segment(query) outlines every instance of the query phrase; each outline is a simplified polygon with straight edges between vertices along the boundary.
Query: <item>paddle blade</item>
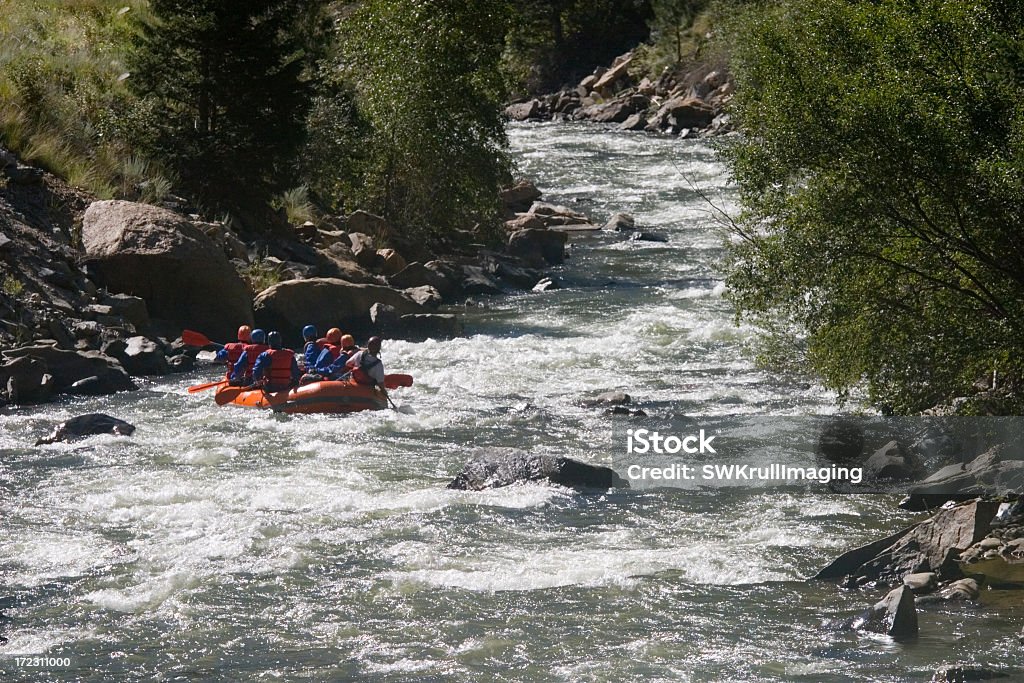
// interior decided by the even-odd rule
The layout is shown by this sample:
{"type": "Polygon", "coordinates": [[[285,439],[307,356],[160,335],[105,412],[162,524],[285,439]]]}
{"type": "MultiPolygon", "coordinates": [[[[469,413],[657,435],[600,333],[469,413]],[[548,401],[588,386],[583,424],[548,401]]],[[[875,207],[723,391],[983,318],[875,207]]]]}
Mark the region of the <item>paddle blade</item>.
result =
{"type": "Polygon", "coordinates": [[[243,387],[238,387],[226,386],[219,389],[216,393],[214,398],[215,402],[218,406],[222,406],[233,401],[241,393],[245,390],[243,387]]]}
{"type": "Polygon", "coordinates": [[[385,386],[388,390],[403,387],[411,387],[413,384],[413,379],[411,375],[394,373],[385,375],[385,386]]]}
{"type": "Polygon", "coordinates": [[[191,386],[187,388],[188,393],[195,393],[228,384],[227,383],[227,379],[213,382],[191,386]]]}
{"type": "Polygon", "coordinates": [[[185,329],[182,333],[182,339],[184,343],[189,346],[204,347],[214,343],[204,335],[198,332],[185,329]]]}

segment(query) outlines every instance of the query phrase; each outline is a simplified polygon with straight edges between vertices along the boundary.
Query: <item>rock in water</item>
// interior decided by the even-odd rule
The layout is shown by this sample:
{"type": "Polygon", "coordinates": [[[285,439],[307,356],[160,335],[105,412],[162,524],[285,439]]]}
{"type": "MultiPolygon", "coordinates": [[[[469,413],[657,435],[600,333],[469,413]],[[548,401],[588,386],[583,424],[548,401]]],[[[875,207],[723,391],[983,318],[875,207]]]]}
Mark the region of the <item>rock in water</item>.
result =
{"type": "Polygon", "coordinates": [[[913,592],[907,586],[902,586],[889,592],[886,597],[858,616],[846,621],[843,625],[844,630],[868,631],[885,634],[897,640],[915,637],[918,632],[918,625],[913,592]]]}
{"type": "Polygon", "coordinates": [[[481,490],[506,486],[518,483],[546,481],[572,488],[583,489],[604,489],[616,487],[628,488],[628,482],[624,481],[610,468],[592,465],[564,457],[538,456],[510,449],[502,452],[480,453],[471,460],[446,488],[462,490],[481,490]]]}
{"type": "Polygon", "coordinates": [[[35,445],[49,444],[59,441],[68,441],[86,436],[100,434],[109,434],[129,436],[136,430],[134,425],[102,413],[91,413],[72,418],[60,424],[50,436],[36,440],[35,445]]]}
{"type": "Polygon", "coordinates": [[[942,581],[961,578],[962,574],[956,563],[960,553],[986,536],[998,507],[998,502],[977,500],[939,511],[930,519],[903,530],[892,536],[845,553],[819,572],[814,579],[832,579],[853,575],[856,586],[871,581],[898,586],[907,574],[934,571],[942,581]]]}
{"type": "Polygon", "coordinates": [[[1008,674],[1001,672],[987,669],[956,666],[938,670],[931,680],[934,683],[970,683],[976,681],[982,681],[1008,678],[1008,674]]]}

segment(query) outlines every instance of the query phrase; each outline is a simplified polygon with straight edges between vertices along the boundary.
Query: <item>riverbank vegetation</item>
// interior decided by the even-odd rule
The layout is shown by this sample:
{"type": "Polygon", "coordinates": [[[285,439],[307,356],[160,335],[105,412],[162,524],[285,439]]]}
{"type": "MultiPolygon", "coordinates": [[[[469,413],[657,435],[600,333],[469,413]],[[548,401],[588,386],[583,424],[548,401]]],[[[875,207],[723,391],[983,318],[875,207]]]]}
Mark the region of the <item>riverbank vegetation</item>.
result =
{"type": "Polygon", "coordinates": [[[743,203],[729,285],[742,314],[787,337],[827,384],[843,392],[864,385],[871,400],[901,413],[916,412],[961,396],[956,407],[965,412],[1017,412],[1024,340],[1024,243],[1020,227],[1024,208],[1024,65],[1022,58],[1024,11],[994,0],[850,2],[846,0],[784,0],[743,13],[730,40],[738,86],[734,111],[743,134],[728,151],[743,203]]]}
{"type": "Polygon", "coordinates": [[[1017,411],[1024,308],[1024,253],[1019,235],[1024,190],[1021,10],[994,0],[879,1],[743,0],[475,0],[455,4],[426,0],[187,2],[180,0],[85,0],[78,2],[0,0],[0,139],[26,161],[43,167],[98,196],[153,201],[180,194],[188,205],[255,235],[292,223],[363,209],[387,218],[396,239],[437,244],[449,240],[484,241],[500,223],[495,189],[512,177],[500,109],[509,98],[566,87],[632,48],[630,76],[656,78],[697,59],[726,60],[737,85],[730,124],[744,133],[725,149],[743,200],[728,284],[741,315],[764,326],[769,338],[785,340],[784,356],[797,359],[842,393],[864,387],[871,402],[912,413],[960,395],[962,411],[1017,411]]]}

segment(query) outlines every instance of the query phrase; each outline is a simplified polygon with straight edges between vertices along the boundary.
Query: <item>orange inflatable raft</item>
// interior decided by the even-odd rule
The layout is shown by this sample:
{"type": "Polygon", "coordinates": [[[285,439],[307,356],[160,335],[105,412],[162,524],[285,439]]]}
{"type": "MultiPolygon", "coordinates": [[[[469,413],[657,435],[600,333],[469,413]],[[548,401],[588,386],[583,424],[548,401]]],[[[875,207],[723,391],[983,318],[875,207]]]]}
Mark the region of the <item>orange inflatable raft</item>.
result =
{"type": "MultiPolygon", "coordinates": [[[[348,413],[366,410],[379,410],[388,408],[387,399],[381,392],[373,388],[348,381],[320,381],[300,386],[291,390],[271,393],[259,389],[239,391],[237,387],[223,386],[216,391],[215,400],[219,405],[231,404],[245,407],[269,409],[290,414],[330,413],[348,413]]],[[[386,385],[389,389],[401,386],[411,386],[412,378],[407,375],[389,375],[386,385]]]]}

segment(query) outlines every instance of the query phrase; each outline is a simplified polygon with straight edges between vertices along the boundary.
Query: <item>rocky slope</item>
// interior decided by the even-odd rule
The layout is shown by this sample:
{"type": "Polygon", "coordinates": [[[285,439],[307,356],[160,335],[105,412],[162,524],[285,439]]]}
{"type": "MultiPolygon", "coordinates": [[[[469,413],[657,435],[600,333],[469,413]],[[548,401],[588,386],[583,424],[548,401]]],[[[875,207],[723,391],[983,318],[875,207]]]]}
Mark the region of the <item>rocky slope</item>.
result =
{"type": "Polygon", "coordinates": [[[455,236],[439,254],[401,238],[384,219],[362,211],[295,226],[268,236],[239,235],[230,226],[189,213],[186,200],[171,197],[162,207],[123,201],[97,201],[42,170],[23,165],[8,150],[0,150],[0,399],[7,403],[40,403],[63,393],[106,393],[135,388],[130,377],[191,369],[198,349],[185,347],[179,336],[184,328],[195,329],[217,341],[230,341],[238,324],[247,323],[280,330],[289,344],[299,345],[302,325],[337,326],[362,337],[374,332],[402,338],[448,337],[462,333],[457,315],[436,312],[440,306],[472,296],[556,286],[543,270],[564,260],[568,231],[597,228],[583,215],[539,201],[541,193],[527,181],[501,192],[506,211],[507,242],[504,248],[486,248],[471,231],[455,236]]]}
{"type": "Polygon", "coordinates": [[[717,135],[731,131],[729,115],[725,108],[732,97],[734,86],[723,64],[698,63],[686,68],[666,71],[654,82],[647,77],[637,80],[632,73],[634,54],[630,52],[619,57],[607,68],[601,67],[585,78],[575,87],[541,97],[514,103],[506,107],[506,115],[513,120],[574,120],[617,125],[620,130],[669,133],[683,137],[717,135]]]}

